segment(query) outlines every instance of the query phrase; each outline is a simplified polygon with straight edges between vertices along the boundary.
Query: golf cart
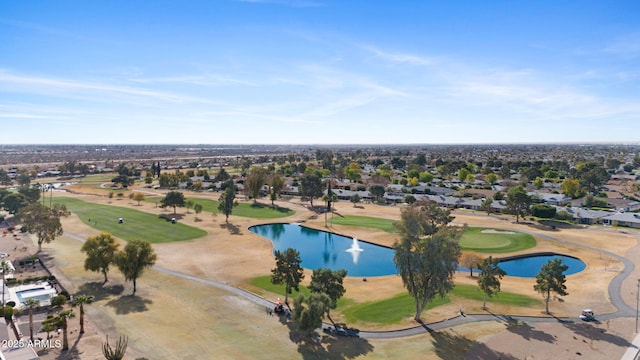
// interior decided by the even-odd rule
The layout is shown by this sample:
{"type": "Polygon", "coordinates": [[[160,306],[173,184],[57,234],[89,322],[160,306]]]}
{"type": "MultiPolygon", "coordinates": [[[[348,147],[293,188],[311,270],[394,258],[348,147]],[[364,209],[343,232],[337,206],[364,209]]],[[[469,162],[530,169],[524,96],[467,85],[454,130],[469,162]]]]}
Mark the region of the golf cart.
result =
{"type": "Polygon", "coordinates": [[[590,309],[585,309],[583,310],[582,311],[580,317],[581,320],[586,321],[591,321],[595,320],[594,312],[590,309]]]}

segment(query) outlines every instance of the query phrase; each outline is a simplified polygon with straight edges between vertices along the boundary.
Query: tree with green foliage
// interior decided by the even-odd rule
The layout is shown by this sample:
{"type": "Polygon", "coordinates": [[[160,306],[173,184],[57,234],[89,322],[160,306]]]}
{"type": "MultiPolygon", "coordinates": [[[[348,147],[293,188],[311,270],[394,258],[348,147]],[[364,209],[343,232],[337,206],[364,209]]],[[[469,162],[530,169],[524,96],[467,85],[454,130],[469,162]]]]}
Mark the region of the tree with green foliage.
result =
{"type": "Polygon", "coordinates": [[[488,173],[485,178],[486,182],[490,184],[494,184],[497,182],[498,178],[498,176],[494,173],[488,173]]]}
{"type": "Polygon", "coordinates": [[[530,196],[526,192],[522,185],[517,185],[510,188],[507,193],[507,199],[506,203],[508,212],[516,216],[516,222],[520,222],[519,221],[520,216],[525,216],[529,211],[532,200],[530,196]]]}
{"type": "Polygon", "coordinates": [[[102,347],[102,353],[106,360],[120,360],[124,359],[124,355],[125,355],[128,343],[128,338],[125,336],[120,336],[113,349],[109,343],[108,334],[106,340],[102,347]]]}
{"type": "Polygon", "coordinates": [[[28,233],[37,235],[38,252],[40,252],[43,243],[50,243],[58,236],[63,235],[63,230],[60,219],[70,215],[65,205],[57,203],[50,208],[36,202],[25,207],[19,212],[18,217],[23,223],[28,233]]]}
{"type": "Polygon", "coordinates": [[[302,196],[308,198],[312,208],[313,206],[313,199],[323,196],[323,188],[321,176],[318,171],[308,171],[300,178],[300,182],[299,191],[302,196]]]}
{"type": "Polygon", "coordinates": [[[359,195],[356,193],[357,194],[353,194],[350,198],[350,203],[351,201],[354,205],[355,208],[358,202],[359,203],[361,199],[359,195]]]}
{"type": "Polygon", "coordinates": [[[143,193],[139,192],[134,192],[133,195],[132,199],[137,202],[137,205],[140,206],[140,203],[145,200],[145,196],[143,193]]]}
{"type": "Polygon", "coordinates": [[[30,185],[31,181],[31,176],[28,171],[23,169],[18,175],[16,179],[16,180],[20,186],[26,186],[30,185]]]}
{"type": "Polygon", "coordinates": [[[110,266],[114,261],[115,255],[117,253],[119,245],[110,233],[104,232],[94,237],[88,237],[81,247],[81,251],[87,255],[84,264],[84,269],[90,271],[103,273],[104,277],[104,283],[108,282],[107,274],[110,266]]]}
{"type": "Polygon", "coordinates": [[[337,306],[337,301],[343,296],[346,291],[343,285],[343,281],[347,274],[347,270],[341,270],[333,271],[330,269],[324,268],[320,268],[313,271],[309,288],[312,293],[325,293],[330,299],[329,305],[326,309],[327,318],[335,325],[335,323],[330,315],[330,309],[335,309],[337,306]]]}
{"type": "Polygon", "coordinates": [[[443,297],[454,288],[453,279],[461,253],[461,248],[458,242],[465,228],[447,225],[453,220],[449,210],[440,208],[433,202],[425,204],[416,204],[401,210],[401,220],[396,224],[396,228],[400,235],[400,240],[394,244],[394,261],[405,286],[415,301],[415,320],[421,323],[421,314],[427,304],[437,296],[443,297]]]}
{"type": "Polygon", "coordinates": [[[493,199],[492,197],[487,197],[482,201],[480,209],[488,213],[486,214],[489,215],[490,215],[493,210],[493,209],[492,205],[494,200],[493,199]]]}
{"type": "Polygon", "coordinates": [[[80,328],[79,333],[84,335],[84,317],[85,313],[84,309],[84,305],[91,304],[95,300],[94,296],[81,294],[79,295],[74,295],[71,305],[74,307],[79,306],[79,320],[80,328]]]}
{"type": "Polygon", "coordinates": [[[564,296],[568,295],[565,284],[566,280],[564,273],[569,267],[559,258],[550,260],[542,266],[540,271],[536,276],[536,283],[534,286],[534,290],[540,293],[544,298],[546,306],[546,313],[549,314],[549,302],[551,298],[551,293],[554,292],[560,296],[564,296]]]}
{"type": "Polygon", "coordinates": [[[576,177],[580,180],[580,184],[585,188],[591,193],[593,193],[603,184],[609,179],[609,175],[604,167],[600,164],[596,162],[589,162],[585,163],[581,163],[577,164],[576,169],[576,177]]]}
{"type": "Polygon", "coordinates": [[[195,203],[194,206],[195,219],[197,222],[198,218],[198,214],[202,212],[203,208],[203,206],[199,203],[195,203]]]}
{"type": "Polygon", "coordinates": [[[181,207],[185,206],[185,198],[183,193],[178,191],[169,191],[165,196],[160,202],[162,208],[169,207],[173,207],[174,211],[174,216],[176,213],[176,207],[181,207]]]}
{"type": "Polygon", "coordinates": [[[24,195],[28,202],[28,203],[32,203],[37,202],[40,198],[42,190],[42,186],[39,184],[34,184],[32,185],[26,186],[22,186],[18,188],[18,192],[23,195],[24,195]]]}
{"type": "Polygon", "coordinates": [[[157,257],[150,243],[140,240],[132,240],[126,245],[124,249],[116,254],[114,260],[115,263],[124,276],[126,281],[133,281],[133,295],[135,295],[137,279],[142,275],[145,269],[154,265],[157,259],[157,257]]]}
{"type": "Polygon", "coordinates": [[[373,185],[369,187],[369,191],[371,195],[375,200],[376,202],[380,200],[380,198],[384,195],[386,191],[384,186],[380,185],[373,185]]]}
{"type": "Polygon", "coordinates": [[[112,179],[112,183],[126,190],[129,186],[134,184],[134,179],[127,174],[122,173],[124,174],[120,174],[112,179]]]}
{"type": "Polygon", "coordinates": [[[75,317],[75,313],[71,310],[63,310],[56,315],[50,318],[47,318],[43,323],[43,325],[52,325],[57,328],[61,328],[63,335],[63,340],[62,351],[66,351],[69,349],[68,336],[68,319],[75,317]]]}
{"type": "Polygon", "coordinates": [[[269,191],[271,203],[272,206],[275,206],[273,201],[277,200],[277,199],[285,184],[284,179],[279,175],[274,173],[270,177],[268,181],[269,187],[269,191]]]}
{"type": "Polygon", "coordinates": [[[554,218],[556,214],[556,207],[551,205],[543,204],[535,204],[531,206],[531,214],[536,217],[549,219],[550,218],[554,218]]]}
{"type": "Polygon", "coordinates": [[[417,200],[414,195],[407,194],[404,198],[404,202],[410,205],[416,202],[417,200]]]}
{"type": "Polygon", "coordinates": [[[237,203],[235,200],[236,194],[235,187],[232,183],[231,185],[226,187],[226,188],[219,198],[218,210],[220,210],[225,216],[225,222],[228,223],[228,219],[237,203]]]}
{"type": "Polygon", "coordinates": [[[8,174],[6,170],[2,169],[0,169],[0,185],[11,185],[12,183],[12,181],[8,174]]]}
{"type": "Polygon", "coordinates": [[[276,262],[276,267],[271,270],[272,274],[271,279],[272,284],[285,284],[285,303],[288,307],[288,297],[294,289],[299,292],[299,284],[304,278],[304,270],[301,266],[301,260],[299,252],[291,247],[282,252],[276,250],[274,254],[276,262]]]}
{"type": "Polygon", "coordinates": [[[152,171],[147,171],[145,177],[145,181],[144,179],[145,184],[152,184],[154,176],[152,171]]]}
{"type": "Polygon", "coordinates": [[[582,195],[582,193],[579,180],[574,178],[566,178],[561,184],[561,189],[563,194],[573,199],[578,198],[582,195]]]}
{"type": "Polygon", "coordinates": [[[7,305],[2,308],[3,314],[6,324],[8,324],[12,329],[14,333],[14,335],[16,339],[20,339],[20,335],[18,329],[14,320],[14,315],[18,316],[19,312],[19,309],[12,307],[14,306],[7,305]]]}
{"type": "Polygon", "coordinates": [[[193,200],[187,199],[185,199],[184,207],[187,209],[187,214],[191,213],[190,212],[191,207],[192,208],[194,204],[193,200]]]}
{"type": "Polygon", "coordinates": [[[67,302],[67,296],[61,293],[51,298],[50,303],[51,306],[55,308],[60,308],[64,306],[67,302]]]}
{"type": "Polygon", "coordinates": [[[215,182],[224,182],[230,179],[231,177],[226,171],[224,168],[220,168],[214,179],[215,182]]]}
{"type": "Polygon", "coordinates": [[[345,170],[345,174],[346,178],[350,180],[352,182],[357,182],[361,180],[362,174],[362,170],[360,166],[357,162],[351,162],[345,170]]]}
{"type": "Polygon", "coordinates": [[[331,300],[327,294],[323,293],[313,293],[308,296],[301,294],[296,298],[294,300],[294,309],[292,313],[294,320],[298,321],[299,329],[310,334],[315,330],[322,327],[322,318],[328,310],[330,306],[329,304],[331,300]]]}
{"type": "Polygon", "coordinates": [[[12,192],[3,197],[2,202],[2,207],[10,214],[14,214],[18,213],[25,207],[29,204],[28,200],[23,194],[17,193],[12,192]]]}
{"type": "Polygon", "coordinates": [[[419,178],[420,182],[425,183],[430,183],[432,182],[434,178],[433,174],[432,174],[428,172],[422,172],[419,174],[419,178]]]}
{"type": "Polygon", "coordinates": [[[537,177],[532,181],[532,185],[537,189],[543,188],[544,182],[541,177],[537,177]]]}
{"type": "Polygon", "coordinates": [[[468,175],[471,175],[470,171],[466,168],[462,168],[458,170],[458,174],[457,175],[458,179],[462,182],[465,182],[467,179],[468,175]]]}
{"type": "Polygon", "coordinates": [[[33,313],[34,309],[40,306],[40,301],[34,298],[27,298],[23,303],[24,307],[28,308],[29,321],[30,341],[33,342],[34,340],[33,317],[33,313]]]}
{"type": "Polygon", "coordinates": [[[480,272],[478,280],[478,284],[483,293],[483,304],[482,308],[486,311],[486,300],[488,296],[490,298],[494,295],[500,292],[501,288],[500,280],[506,275],[505,271],[499,267],[499,260],[490,256],[482,261],[480,265],[480,272]]]}
{"type": "Polygon", "coordinates": [[[261,167],[254,167],[250,169],[245,181],[245,185],[252,199],[254,204],[256,204],[258,198],[261,194],[261,191],[266,182],[267,174],[265,169],[261,167]]]}

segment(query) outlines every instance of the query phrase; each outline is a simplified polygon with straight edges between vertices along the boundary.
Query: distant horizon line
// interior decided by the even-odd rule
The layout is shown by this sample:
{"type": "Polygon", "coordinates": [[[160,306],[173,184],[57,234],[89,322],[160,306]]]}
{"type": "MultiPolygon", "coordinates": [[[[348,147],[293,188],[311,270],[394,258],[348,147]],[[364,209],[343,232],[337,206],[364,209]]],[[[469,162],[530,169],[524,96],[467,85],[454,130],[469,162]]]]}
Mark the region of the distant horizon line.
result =
{"type": "Polygon", "coordinates": [[[569,141],[565,142],[497,142],[475,143],[107,143],[109,142],[101,143],[8,143],[0,144],[0,147],[15,146],[230,146],[228,147],[237,146],[337,146],[435,146],[486,145],[625,145],[627,146],[640,145],[640,141],[569,141]]]}

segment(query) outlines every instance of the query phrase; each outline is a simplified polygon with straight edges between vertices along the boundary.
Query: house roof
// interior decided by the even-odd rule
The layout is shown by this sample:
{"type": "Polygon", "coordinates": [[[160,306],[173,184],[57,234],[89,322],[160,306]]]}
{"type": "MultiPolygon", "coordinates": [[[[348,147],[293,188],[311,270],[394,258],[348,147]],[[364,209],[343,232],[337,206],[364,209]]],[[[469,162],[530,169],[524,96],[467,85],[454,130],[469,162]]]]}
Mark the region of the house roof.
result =
{"type": "Polygon", "coordinates": [[[557,207],[557,211],[565,211],[570,214],[577,219],[591,219],[593,220],[603,218],[609,215],[614,214],[610,211],[602,210],[591,210],[586,208],[576,207],[557,207]]]}
{"type": "Polygon", "coordinates": [[[604,219],[621,222],[634,223],[640,224],[640,214],[636,213],[614,213],[610,215],[603,218],[604,219]]]}

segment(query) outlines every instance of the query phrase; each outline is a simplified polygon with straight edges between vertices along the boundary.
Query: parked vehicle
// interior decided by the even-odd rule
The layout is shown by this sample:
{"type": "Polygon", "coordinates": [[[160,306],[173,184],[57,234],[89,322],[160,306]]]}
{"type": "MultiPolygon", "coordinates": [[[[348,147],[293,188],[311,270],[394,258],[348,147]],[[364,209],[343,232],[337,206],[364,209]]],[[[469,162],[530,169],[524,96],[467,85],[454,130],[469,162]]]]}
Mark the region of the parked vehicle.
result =
{"type": "Polygon", "coordinates": [[[595,320],[594,312],[590,309],[585,309],[583,310],[582,311],[580,317],[581,320],[586,321],[591,321],[595,320]]]}

